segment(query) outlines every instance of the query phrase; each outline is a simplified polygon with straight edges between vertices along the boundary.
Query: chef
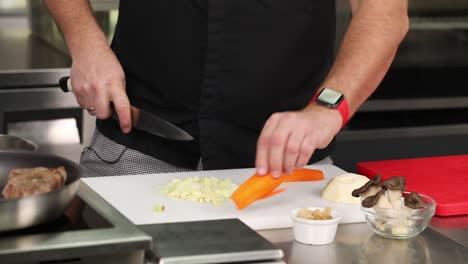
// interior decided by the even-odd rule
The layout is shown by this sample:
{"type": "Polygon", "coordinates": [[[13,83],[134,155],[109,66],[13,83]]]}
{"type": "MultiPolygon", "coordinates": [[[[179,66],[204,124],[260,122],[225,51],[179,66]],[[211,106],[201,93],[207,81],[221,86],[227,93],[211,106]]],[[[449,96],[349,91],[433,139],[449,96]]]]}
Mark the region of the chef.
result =
{"type": "Polygon", "coordinates": [[[335,0],[166,0],[142,1],[120,0],[118,24],[110,47],[105,36],[96,23],[87,0],[62,1],[58,0],[45,0],[46,5],[62,31],[72,57],[71,80],[77,102],[92,115],[97,116],[96,131],[90,146],[83,151],[81,163],[87,169],[87,176],[128,174],[255,167],[260,174],[270,173],[275,177],[310,163],[329,162],[336,135],[361,105],[374,91],[390,66],[398,47],[408,30],[407,0],[351,0],[353,17],[336,57],[334,57],[335,25],[335,0]],[[130,105],[157,115],[187,131],[196,140],[188,141],[169,140],[132,128],[130,105]],[[115,106],[120,121],[111,118],[111,103],[115,106]]]}

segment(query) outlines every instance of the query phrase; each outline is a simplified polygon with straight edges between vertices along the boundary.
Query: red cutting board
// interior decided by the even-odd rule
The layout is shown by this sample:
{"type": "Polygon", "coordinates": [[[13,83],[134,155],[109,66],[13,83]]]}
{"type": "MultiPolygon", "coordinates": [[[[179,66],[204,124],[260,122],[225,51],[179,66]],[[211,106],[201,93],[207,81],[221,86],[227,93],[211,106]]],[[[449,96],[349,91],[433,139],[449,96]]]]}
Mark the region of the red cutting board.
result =
{"type": "Polygon", "coordinates": [[[372,177],[377,174],[381,174],[384,179],[394,176],[404,176],[407,181],[406,186],[408,191],[413,191],[427,195],[433,198],[437,202],[436,215],[443,216],[459,215],[468,214],[468,155],[457,155],[455,156],[447,156],[409,159],[361,162],[357,164],[357,173],[364,175],[368,177],[372,177]]]}

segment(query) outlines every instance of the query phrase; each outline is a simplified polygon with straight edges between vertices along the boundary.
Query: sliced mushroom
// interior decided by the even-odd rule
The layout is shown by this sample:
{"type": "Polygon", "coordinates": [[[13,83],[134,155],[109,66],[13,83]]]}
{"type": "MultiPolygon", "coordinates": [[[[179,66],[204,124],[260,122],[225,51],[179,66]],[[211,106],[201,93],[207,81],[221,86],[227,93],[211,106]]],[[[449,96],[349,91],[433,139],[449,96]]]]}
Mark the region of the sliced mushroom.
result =
{"type": "Polygon", "coordinates": [[[380,192],[380,188],[370,188],[378,185],[381,179],[381,175],[376,175],[364,185],[361,187],[357,189],[353,190],[352,195],[354,197],[363,197],[363,195],[371,189],[372,189],[373,194],[367,193],[365,198],[369,196],[375,195],[379,190],[380,192]]]}
{"type": "Polygon", "coordinates": [[[372,196],[378,193],[378,192],[383,188],[377,185],[374,186],[370,186],[368,190],[365,192],[361,194],[360,195],[361,198],[364,199],[370,196],[372,196]]]}
{"type": "Polygon", "coordinates": [[[387,192],[388,200],[391,205],[392,208],[397,209],[401,209],[403,206],[402,199],[402,191],[400,190],[392,190],[388,189],[387,192]]]}
{"type": "Polygon", "coordinates": [[[402,197],[402,192],[406,190],[405,184],[407,180],[403,177],[399,176],[394,176],[379,184],[384,188],[387,189],[387,194],[389,203],[390,203],[392,208],[396,209],[400,209],[403,207],[401,199],[402,197]]]}
{"type": "Polygon", "coordinates": [[[399,190],[403,191],[407,188],[405,188],[406,180],[404,177],[400,176],[396,176],[388,179],[379,184],[381,186],[384,188],[391,190],[399,190]]]}
{"type": "Polygon", "coordinates": [[[412,192],[407,196],[405,197],[404,201],[406,206],[413,209],[419,209],[423,208],[425,204],[421,197],[416,192],[412,192]]]}
{"type": "Polygon", "coordinates": [[[392,204],[389,201],[388,194],[388,190],[383,194],[385,195],[381,195],[376,205],[377,208],[389,209],[393,208],[392,204]]]}
{"type": "Polygon", "coordinates": [[[372,196],[370,196],[366,198],[362,201],[362,206],[368,208],[370,208],[374,206],[378,203],[380,198],[386,199],[385,192],[386,191],[383,187],[382,189],[372,196]]]}

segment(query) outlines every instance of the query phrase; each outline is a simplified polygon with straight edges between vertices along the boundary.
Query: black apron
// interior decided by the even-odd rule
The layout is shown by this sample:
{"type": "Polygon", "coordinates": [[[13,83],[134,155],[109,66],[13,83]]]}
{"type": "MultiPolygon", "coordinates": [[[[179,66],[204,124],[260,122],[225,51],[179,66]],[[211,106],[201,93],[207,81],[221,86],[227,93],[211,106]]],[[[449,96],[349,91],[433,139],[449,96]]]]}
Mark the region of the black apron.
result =
{"type": "MultiPolygon", "coordinates": [[[[117,122],[111,119],[97,121],[98,130],[111,139],[128,147],[178,166],[195,168],[201,156],[204,169],[219,169],[253,167],[255,163],[256,143],[265,122],[273,113],[303,109],[309,102],[329,71],[332,61],[335,31],[335,1],[320,0],[159,0],[140,2],[121,0],[118,21],[112,47],[125,71],[127,91],[131,104],[154,113],[179,126],[196,138],[194,142],[181,142],[165,139],[135,130],[126,135],[121,132],[117,122]]],[[[319,161],[329,155],[333,146],[334,141],[325,149],[316,151],[310,162],[319,161]]]]}

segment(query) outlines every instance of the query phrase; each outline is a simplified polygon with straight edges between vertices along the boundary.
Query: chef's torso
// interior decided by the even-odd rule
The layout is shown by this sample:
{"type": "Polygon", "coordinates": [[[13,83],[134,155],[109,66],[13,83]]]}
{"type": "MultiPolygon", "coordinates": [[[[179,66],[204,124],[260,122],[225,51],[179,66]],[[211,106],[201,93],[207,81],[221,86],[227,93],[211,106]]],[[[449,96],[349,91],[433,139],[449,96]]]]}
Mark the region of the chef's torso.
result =
{"type": "MultiPolygon", "coordinates": [[[[306,106],[329,70],[333,54],[335,30],[335,1],[325,0],[160,0],[137,2],[130,0],[120,0],[119,18],[112,46],[126,73],[127,93],[132,104],[154,113],[179,126],[196,138],[195,142],[180,142],[164,139],[135,130],[128,135],[121,134],[117,123],[113,120],[98,121],[98,129],[106,136],[133,149],[177,165],[195,168],[201,156],[205,169],[254,167],[256,142],[263,125],[272,113],[301,109],[306,106]]],[[[328,155],[333,143],[327,149],[315,152],[311,161],[317,161],[328,155]]]]}

